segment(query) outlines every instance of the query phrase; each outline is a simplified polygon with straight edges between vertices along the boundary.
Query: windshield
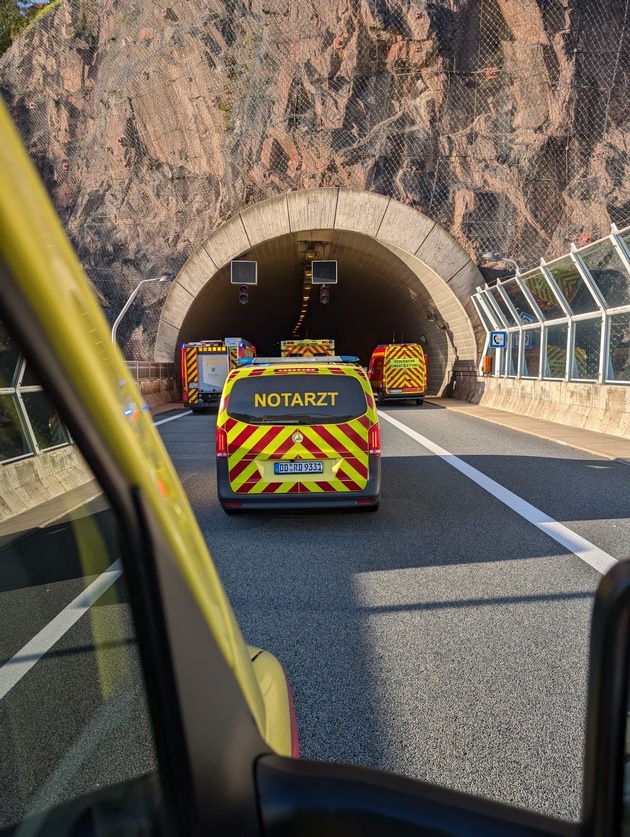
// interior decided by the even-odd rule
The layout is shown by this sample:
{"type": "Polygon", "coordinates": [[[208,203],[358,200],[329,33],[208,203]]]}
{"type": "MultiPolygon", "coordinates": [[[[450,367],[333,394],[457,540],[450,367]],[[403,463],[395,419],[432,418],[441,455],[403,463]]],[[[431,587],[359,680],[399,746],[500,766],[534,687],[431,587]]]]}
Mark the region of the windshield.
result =
{"type": "Polygon", "coordinates": [[[359,381],[352,375],[318,375],[298,374],[251,376],[238,379],[234,384],[229,396],[227,411],[232,418],[254,424],[312,424],[345,422],[364,414],[367,408],[366,395],[359,381]]]}
{"type": "MultiPolygon", "coordinates": [[[[126,363],[118,392],[134,377],[192,504],[247,643],[276,653],[292,682],[304,758],[366,765],[568,820],[580,819],[589,625],[593,596],[607,562],[630,554],[629,462],[630,401],[630,0],[424,0],[306,1],[0,0],[0,96],[95,293],[94,309],[80,312],[87,329],[99,305],[109,327],[101,345],[104,364],[116,343],[126,363]],[[357,356],[362,367],[380,346],[370,377],[379,410],[371,410],[354,374],[237,376],[224,417],[216,411],[226,369],[181,347],[223,342],[231,336],[264,357],[278,358],[284,341],[329,341],[340,356],[357,356]],[[387,384],[386,346],[420,344],[425,354],[426,394],[409,401],[404,383],[387,384]],[[365,444],[349,420],[365,415],[365,444]],[[334,268],[318,288],[321,263],[334,268]],[[340,499],[355,513],[337,514],[340,499]]],[[[115,533],[128,545],[124,516],[113,522],[77,490],[85,474],[79,444],[59,417],[73,414],[68,391],[106,385],[98,367],[68,379],[68,390],[50,391],[33,378],[29,316],[19,323],[26,344],[12,345],[0,328],[0,528],[8,546],[0,555],[0,674],[15,656],[35,660],[29,645],[119,553],[115,533]]],[[[0,700],[0,828],[67,798],[152,771],[154,726],[142,708],[144,683],[123,577],[58,640],[0,700]]],[[[48,254],[49,207],[21,206],[28,183],[14,184],[4,155],[12,146],[0,121],[0,292],[6,287],[4,259],[21,277],[32,239],[10,241],[31,223],[48,254]]],[[[76,299],[64,296],[69,267],[38,257],[43,280],[78,318],[76,299]]],[[[95,469],[117,515],[123,504],[106,470],[95,469]]],[[[42,300],[34,286],[15,296],[42,300]]],[[[108,416],[93,426],[106,439],[108,416]]],[[[136,401],[123,408],[134,423],[136,401]]]]}

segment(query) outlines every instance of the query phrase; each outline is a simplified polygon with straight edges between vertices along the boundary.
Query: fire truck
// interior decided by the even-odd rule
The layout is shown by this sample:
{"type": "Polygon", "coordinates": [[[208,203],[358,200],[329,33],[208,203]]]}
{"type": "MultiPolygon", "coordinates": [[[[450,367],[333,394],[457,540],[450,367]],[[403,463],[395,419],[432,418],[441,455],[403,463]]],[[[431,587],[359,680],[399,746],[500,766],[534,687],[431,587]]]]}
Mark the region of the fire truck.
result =
{"type": "Polygon", "coordinates": [[[236,337],[213,340],[206,340],[181,344],[182,401],[194,412],[199,412],[219,403],[224,383],[229,371],[235,367],[239,359],[256,357],[256,347],[245,339],[236,337]]]}
{"type": "Polygon", "coordinates": [[[287,340],[281,341],[281,357],[301,356],[303,357],[326,356],[335,356],[335,347],[334,340],[330,339],[303,339],[301,340],[287,340]]]}

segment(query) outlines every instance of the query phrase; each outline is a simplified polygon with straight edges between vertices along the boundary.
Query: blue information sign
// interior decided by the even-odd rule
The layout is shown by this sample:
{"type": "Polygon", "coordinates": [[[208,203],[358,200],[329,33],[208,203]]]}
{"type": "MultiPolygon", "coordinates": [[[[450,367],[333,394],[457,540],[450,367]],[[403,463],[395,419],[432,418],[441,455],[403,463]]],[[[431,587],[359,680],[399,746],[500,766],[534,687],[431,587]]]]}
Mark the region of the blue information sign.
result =
{"type": "Polygon", "coordinates": [[[507,331],[491,331],[489,337],[489,349],[501,349],[506,348],[507,344],[507,331]]]}

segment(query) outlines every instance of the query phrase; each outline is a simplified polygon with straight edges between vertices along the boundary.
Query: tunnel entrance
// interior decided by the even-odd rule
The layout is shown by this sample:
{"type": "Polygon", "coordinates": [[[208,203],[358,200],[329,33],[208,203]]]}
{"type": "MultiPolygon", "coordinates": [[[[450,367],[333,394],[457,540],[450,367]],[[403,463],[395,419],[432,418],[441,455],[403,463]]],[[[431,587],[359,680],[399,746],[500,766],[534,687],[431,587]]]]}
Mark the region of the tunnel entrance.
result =
{"type": "Polygon", "coordinates": [[[334,338],[338,353],[358,355],[365,366],[378,342],[421,342],[429,356],[429,393],[437,395],[448,381],[454,360],[477,362],[477,348],[470,295],[482,279],[475,265],[452,237],[423,214],[380,195],[340,189],[324,189],[289,193],[242,211],[212,234],[185,264],[171,290],[162,313],[156,348],[156,359],[177,360],[177,351],[182,342],[239,335],[254,343],[260,355],[278,355],[280,340],[296,337],[334,338]],[[315,251],[316,257],[338,261],[338,284],[330,287],[330,302],[322,305],[316,285],[312,288],[302,321],[297,325],[304,303],[304,273],[309,261],[307,251],[315,251]],[[240,305],[238,287],[230,284],[230,260],[239,258],[254,259],[258,264],[258,286],[249,288],[249,302],[240,305]]]}

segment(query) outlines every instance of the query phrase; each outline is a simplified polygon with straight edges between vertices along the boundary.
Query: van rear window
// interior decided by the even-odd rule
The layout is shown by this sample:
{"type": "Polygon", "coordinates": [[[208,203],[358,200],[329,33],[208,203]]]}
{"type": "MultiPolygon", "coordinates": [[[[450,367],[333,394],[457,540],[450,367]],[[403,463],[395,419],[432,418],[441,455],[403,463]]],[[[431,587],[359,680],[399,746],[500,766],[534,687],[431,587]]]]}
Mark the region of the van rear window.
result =
{"type": "Polygon", "coordinates": [[[297,374],[239,378],[234,384],[229,397],[227,409],[228,415],[238,420],[255,424],[304,424],[337,423],[353,419],[364,414],[367,409],[366,395],[358,379],[352,376],[340,375],[297,374]]]}

